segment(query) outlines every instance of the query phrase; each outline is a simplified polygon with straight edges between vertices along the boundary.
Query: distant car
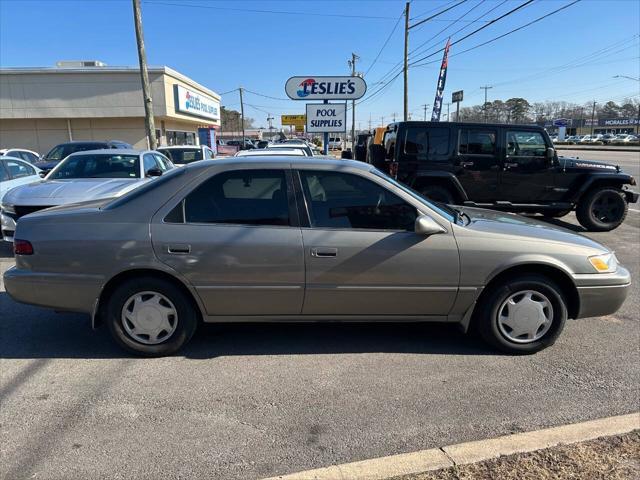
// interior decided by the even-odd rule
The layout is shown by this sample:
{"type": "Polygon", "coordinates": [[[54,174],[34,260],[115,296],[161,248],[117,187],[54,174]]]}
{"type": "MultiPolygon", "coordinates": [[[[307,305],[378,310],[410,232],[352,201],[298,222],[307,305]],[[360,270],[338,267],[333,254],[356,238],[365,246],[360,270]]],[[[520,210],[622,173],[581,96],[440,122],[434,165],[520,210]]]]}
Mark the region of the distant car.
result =
{"type": "Polygon", "coordinates": [[[269,142],[265,140],[261,140],[256,143],[256,147],[259,149],[267,148],[269,144],[269,142]]]}
{"type": "Polygon", "coordinates": [[[261,156],[306,156],[304,150],[300,148],[267,148],[263,149],[241,150],[235,154],[236,157],[261,156]]]}
{"type": "Polygon", "coordinates": [[[329,150],[342,150],[342,142],[341,138],[337,137],[331,137],[330,139],[329,137],[329,142],[328,146],[329,150]]]}
{"type": "Polygon", "coordinates": [[[605,144],[610,144],[614,142],[617,137],[615,134],[607,133],[609,134],[604,134],[600,140],[601,141],[605,144]]]}
{"type": "Polygon", "coordinates": [[[36,166],[45,173],[49,172],[61,161],[71,154],[77,152],[102,149],[130,149],[134,148],[130,144],[116,140],[108,141],[74,141],[60,144],[52,148],[49,152],[36,162],[36,166]]]}
{"type": "Polygon", "coordinates": [[[0,203],[6,193],[13,188],[40,180],[39,169],[28,162],[14,157],[2,156],[0,159],[0,203]]]}
{"type": "Polygon", "coordinates": [[[570,136],[565,139],[566,142],[572,144],[574,144],[579,143],[582,137],[578,135],[573,135],[575,136],[570,136]]]}
{"type": "Polygon", "coordinates": [[[313,156],[313,152],[311,148],[307,145],[297,144],[292,144],[282,143],[280,144],[274,144],[267,147],[267,150],[271,149],[275,150],[288,149],[298,149],[304,152],[305,155],[310,157],[313,156]]]}
{"type": "Polygon", "coordinates": [[[18,148],[11,148],[7,149],[0,149],[0,156],[12,157],[24,160],[32,164],[36,162],[40,159],[40,155],[36,152],[30,150],[18,148]]]}
{"type": "Polygon", "coordinates": [[[213,150],[209,147],[205,145],[194,146],[184,145],[182,146],[168,146],[158,147],[156,150],[170,159],[174,165],[179,166],[185,165],[192,162],[207,159],[213,159],[215,156],[213,150]]]}
{"type": "Polygon", "coordinates": [[[4,241],[12,241],[17,221],[24,215],[55,206],[119,196],[175,167],[168,159],[158,152],[121,149],[117,151],[109,149],[72,153],[56,166],[43,180],[14,188],[3,196],[1,207],[2,215],[2,232],[4,241]]]}
{"type": "Polygon", "coordinates": [[[225,145],[236,146],[241,150],[248,150],[256,148],[256,146],[249,139],[245,139],[244,144],[242,140],[227,140],[225,145]]]}
{"type": "Polygon", "coordinates": [[[603,135],[601,134],[595,134],[593,135],[586,135],[582,138],[580,143],[587,144],[592,143],[602,142],[603,135]]]}
{"type": "Polygon", "coordinates": [[[624,144],[638,144],[640,140],[640,137],[639,137],[635,135],[627,135],[627,136],[623,141],[624,144]]]}

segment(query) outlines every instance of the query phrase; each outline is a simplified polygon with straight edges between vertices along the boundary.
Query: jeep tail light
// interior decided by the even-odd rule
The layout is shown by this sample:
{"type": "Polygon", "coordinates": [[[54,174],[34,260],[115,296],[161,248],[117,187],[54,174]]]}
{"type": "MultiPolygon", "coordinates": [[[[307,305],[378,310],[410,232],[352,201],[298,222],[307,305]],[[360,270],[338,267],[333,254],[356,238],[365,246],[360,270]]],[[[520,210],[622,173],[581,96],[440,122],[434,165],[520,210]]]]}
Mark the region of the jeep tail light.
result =
{"type": "Polygon", "coordinates": [[[14,242],[14,255],[32,255],[34,252],[33,246],[30,242],[25,240],[15,239],[14,242]]]}

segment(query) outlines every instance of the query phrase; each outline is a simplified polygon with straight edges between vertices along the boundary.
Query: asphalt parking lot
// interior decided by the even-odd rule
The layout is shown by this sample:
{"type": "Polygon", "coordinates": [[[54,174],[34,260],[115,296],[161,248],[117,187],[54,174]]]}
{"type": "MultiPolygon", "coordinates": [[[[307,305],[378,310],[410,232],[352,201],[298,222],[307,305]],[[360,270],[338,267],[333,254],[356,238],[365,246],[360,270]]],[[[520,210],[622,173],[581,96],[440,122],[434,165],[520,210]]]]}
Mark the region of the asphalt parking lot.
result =
{"type": "MultiPolygon", "coordinates": [[[[612,232],[587,235],[615,249],[621,262],[631,270],[634,282],[629,298],[617,315],[569,322],[555,346],[533,356],[515,357],[496,354],[474,338],[465,336],[450,326],[405,324],[383,325],[221,325],[202,328],[180,356],[158,359],[140,359],[126,355],[111,342],[106,329],[92,331],[86,316],[53,312],[12,302],[0,281],[0,415],[2,434],[0,445],[0,476],[7,479],[146,478],[254,479],[352,461],[638,411],[639,406],[640,364],[640,206],[635,204],[624,225],[612,232]]],[[[8,244],[0,246],[0,271],[14,263],[8,244]]],[[[554,223],[581,232],[573,214],[554,223]]],[[[638,169],[638,153],[624,161],[638,169]]]]}

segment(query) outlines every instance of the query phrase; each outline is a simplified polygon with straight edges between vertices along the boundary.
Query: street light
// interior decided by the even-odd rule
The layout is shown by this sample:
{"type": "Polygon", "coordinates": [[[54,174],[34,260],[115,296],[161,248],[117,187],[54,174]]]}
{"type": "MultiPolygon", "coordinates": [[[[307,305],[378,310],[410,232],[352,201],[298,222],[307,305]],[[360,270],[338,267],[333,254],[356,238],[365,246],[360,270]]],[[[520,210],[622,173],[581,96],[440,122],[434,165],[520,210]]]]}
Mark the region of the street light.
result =
{"type": "MultiPolygon", "coordinates": [[[[640,78],[638,78],[626,75],[616,75],[612,78],[623,78],[635,81],[640,82],[640,78]]],[[[636,129],[636,135],[640,135],[640,105],[639,103],[638,110],[638,115],[636,121],[637,122],[636,129]]]]}
{"type": "Polygon", "coordinates": [[[638,78],[626,75],[616,75],[612,77],[615,78],[624,78],[640,82],[640,78],[638,78]]]}

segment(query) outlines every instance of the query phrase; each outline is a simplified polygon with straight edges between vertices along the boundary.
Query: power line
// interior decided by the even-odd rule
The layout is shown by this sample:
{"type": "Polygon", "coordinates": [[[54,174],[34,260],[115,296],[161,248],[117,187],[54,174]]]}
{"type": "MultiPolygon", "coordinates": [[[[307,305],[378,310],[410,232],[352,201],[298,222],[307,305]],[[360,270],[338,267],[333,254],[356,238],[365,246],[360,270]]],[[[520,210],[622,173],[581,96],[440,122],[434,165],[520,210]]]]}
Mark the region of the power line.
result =
{"type": "Polygon", "coordinates": [[[291,101],[291,99],[290,98],[276,97],[263,94],[249,90],[245,88],[244,87],[244,91],[251,94],[275,100],[291,101]]]}
{"type": "MultiPolygon", "coordinates": [[[[500,35],[482,43],[450,56],[460,55],[476,49],[498,40],[525,28],[551,16],[581,1],[582,0],[574,0],[574,1],[536,19],[512,30],[504,34],[500,35]]],[[[412,63],[411,66],[421,66],[434,62],[421,63],[417,63],[433,56],[445,48],[426,56],[412,63]]],[[[485,27],[481,27],[481,28],[464,37],[463,38],[452,43],[451,46],[456,44],[485,27]]],[[[520,8],[532,2],[534,0],[530,0],[524,4],[508,13],[509,14],[520,8]]],[[[505,14],[501,19],[508,14],[505,14]]]]}
{"type": "Polygon", "coordinates": [[[145,0],[144,3],[151,5],[174,6],[183,8],[187,7],[218,10],[251,13],[276,14],[284,15],[307,16],[321,17],[365,19],[380,20],[392,20],[396,18],[394,17],[363,15],[335,14],[310,12],[291,11],[256,9],[252,9],[206,5],[182,3],[175,3],[151,0],[145,0]]]}
{"type": "MultiPolygon", "coordinates": [[[[527,0],[527,1],[502,15],[492,20],[488,23],[470,33],[455,41],[450,44],[450,48],[451,47],[478,33],[484,29],[497,22],[501,20],[523,8],[531,4],[535,0],[527,0]]],[[[443,51],[444,51],[444,47],[436,51],[411,63],[412,66],[443,51]]],[[[574,4],[575,3],[581,0],[575,0],[574,4]]]]}
{"type": "Polygon", "coordinates": [[[378,60],[381,54],[386,47],[396,30],[402,18],[404,13],[402,12],[399,16],[391,32],[382,46],[372,63],[368,68],[364,74],[365,77],[376,63],[378,60]]]}
{"type": "Polygon", "coordinates": [[[442,10],[433,15],[410,26],[409,25],[409,29],[415,28],[416,27],[424,23],[433,19],[446,12],[455,8],[463,3],[464,3],[468,0],[462,0],[457,3],[456,4],[442,10]]]}

